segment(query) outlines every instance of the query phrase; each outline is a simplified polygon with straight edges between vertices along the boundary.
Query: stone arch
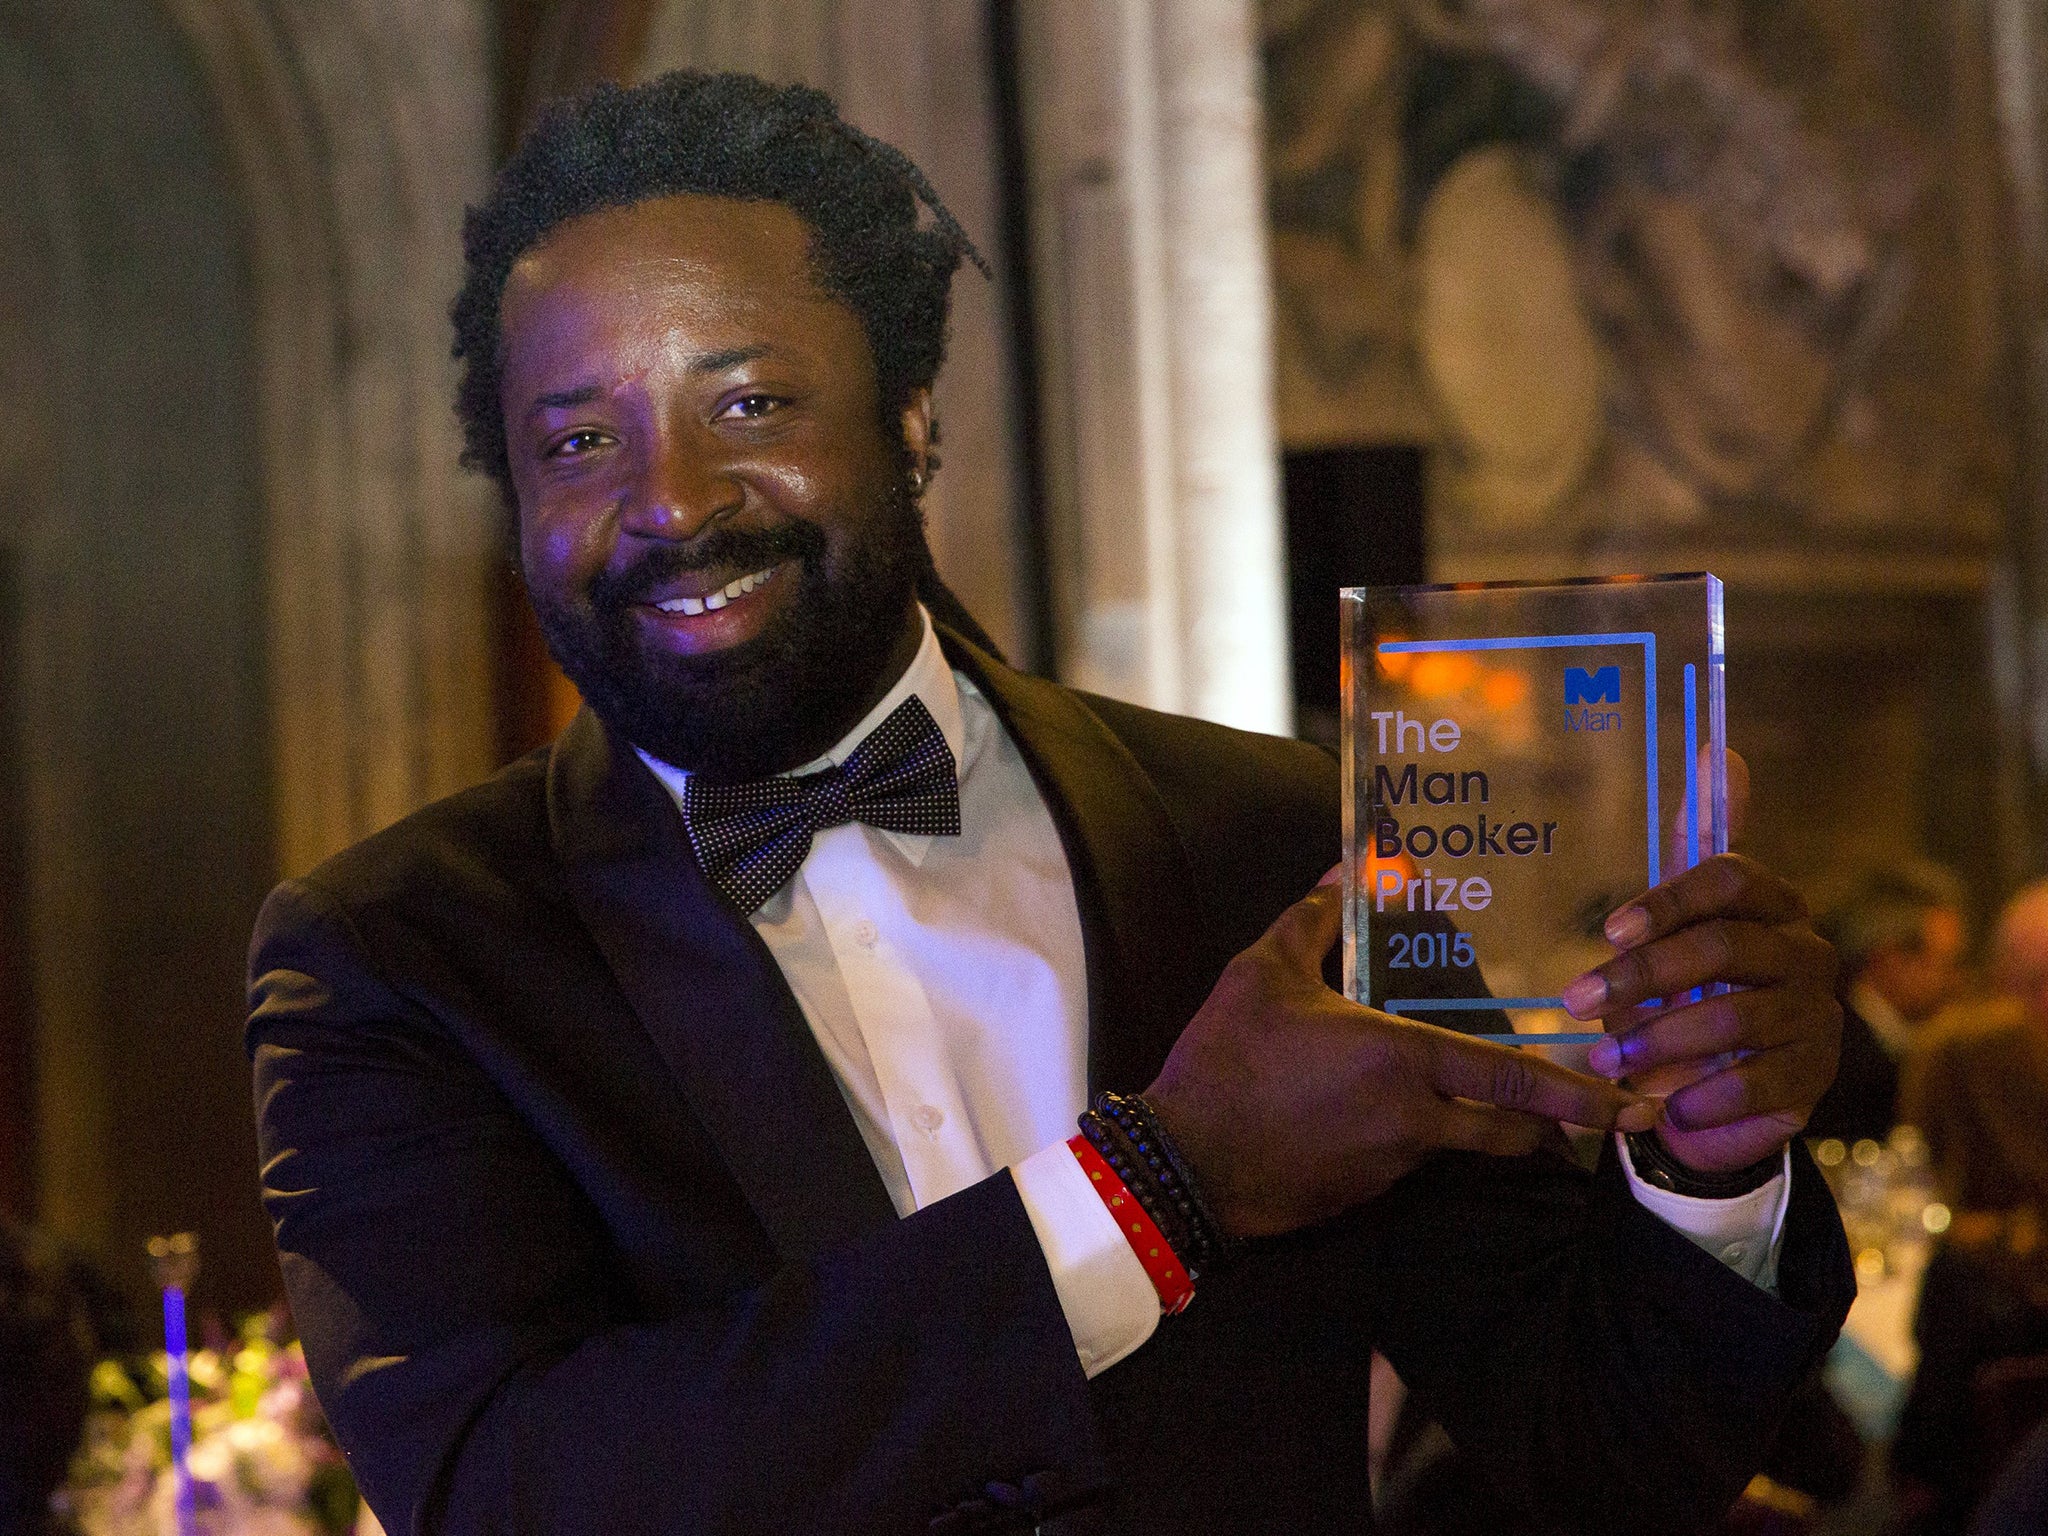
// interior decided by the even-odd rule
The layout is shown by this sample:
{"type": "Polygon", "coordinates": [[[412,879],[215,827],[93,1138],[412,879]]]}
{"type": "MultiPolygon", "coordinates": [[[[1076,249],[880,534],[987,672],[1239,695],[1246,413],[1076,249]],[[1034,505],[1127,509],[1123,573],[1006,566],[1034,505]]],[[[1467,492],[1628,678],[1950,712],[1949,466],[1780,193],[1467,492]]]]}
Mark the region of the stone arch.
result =
{"type": "Polygon", "coordinates": [[[494,493],[458,468],[445,308],[459,274],[458,220],[488,166],[489,118],[483,13],[453,0],[8,0],[0,20],[0,378],[0,846],[0,1206],[24,1206],[140,1288],[142,1237],[188,1226],[207,1238],[206,1292],[228,1307],[268,1304],[277,1281],[252,1177],[255,1156],[240,1043],[243,953],[256,906],[269,885],[493,766],[490,586],[497,546],[494,493]]]}
{"type": "Polygon", "coordinates": [[[220,154],[205,91],[167,18],[139,0],[15,4],[0,14],[0,130],[12,151],[0,176],[0,412],[12,444],[0,473],[0,624],[13,665],[0,685],[10,728],[0,762],[10,825],[7,1023],[34,1075],[19,1142],[37,1217],[139,1283],[143,1237],[182,1224],[220,1235],[222,1281],[238,1296],[265,1290],[262,1226],[249,1193],[253,1146],[235,1027],[241,1011],[239,960],[254,904],[274,874],[259,551],[263,536],[256,453],[243,428],[253,413],[246,267],[231,173],[220,154]]]}
{"type": "Polygon", "coordinates": [[[429,800],[475,780],[494,766],[490,585],[497,540],[494,493],[459,469],[446,307],[460,278],[459,215],[488,173],[489,93],[482,17],[475,6],[378,0],[167,0],[211,82],[244,203],[255,290],[268,542],[269,635],[279,866],[293,873],[429,800]]]}

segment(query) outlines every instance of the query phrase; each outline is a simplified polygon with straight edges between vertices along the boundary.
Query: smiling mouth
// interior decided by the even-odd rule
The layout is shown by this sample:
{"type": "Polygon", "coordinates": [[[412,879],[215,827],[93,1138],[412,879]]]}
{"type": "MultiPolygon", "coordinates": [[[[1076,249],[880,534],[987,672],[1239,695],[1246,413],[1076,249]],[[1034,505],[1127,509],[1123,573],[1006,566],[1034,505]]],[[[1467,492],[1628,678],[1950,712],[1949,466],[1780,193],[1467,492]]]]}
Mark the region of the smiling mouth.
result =
{"type": "Polygon", "coordinates": [[[775,565],[737,578],[723,587],[701,595],[682,595],[656,602],[653,606],[665,614],[697,615],[722,609],[735,600],[752,592],[771,578],[780,567],[775,565]]]}

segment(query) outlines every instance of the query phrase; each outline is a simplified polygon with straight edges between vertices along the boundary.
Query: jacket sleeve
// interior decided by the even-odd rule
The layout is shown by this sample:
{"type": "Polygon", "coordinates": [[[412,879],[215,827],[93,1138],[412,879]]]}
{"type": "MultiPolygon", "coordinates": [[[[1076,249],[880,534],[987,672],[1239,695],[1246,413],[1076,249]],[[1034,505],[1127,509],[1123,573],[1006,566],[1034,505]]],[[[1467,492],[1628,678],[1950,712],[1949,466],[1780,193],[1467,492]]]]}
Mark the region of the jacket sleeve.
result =
{"type": "Polygon", "coordinates": [[[1714,1528],[1764,1460],[1789,1395],[1832,1345],[1854,1293],[1853,1273],[1834,1201],[1803,1148],[1796,1145],[1775,1297],[1751,1284],[1640,1206],[1626,1185],[1610,1140],[1594,1177],[1553,1153],[1509,1161],[1443,1153],[1354,1217],[1381,1348],[1424,1406],[1491,1484],[1529,1502],[1535,1530],[1578,1533],[1679,1532],[1714,1528]]]}
{"type": "Polygon", "coordinates": [[[1082,1370],[1041,1251],[1007,1171],[807,1264],[724,1264],[730,1278],[682,1315],[641,1316],[605,1222],[557,1156],[420,1001],[380,974],[348,917],[308,885],[282,886],[265,906],[252,948],[250,1028],[264,1195],[315,1388],[372,1506],[392,1533],[910,1532],[976,1498],[1045,1508],[1085,1500],[1104,1480],[1082,1370]]]}

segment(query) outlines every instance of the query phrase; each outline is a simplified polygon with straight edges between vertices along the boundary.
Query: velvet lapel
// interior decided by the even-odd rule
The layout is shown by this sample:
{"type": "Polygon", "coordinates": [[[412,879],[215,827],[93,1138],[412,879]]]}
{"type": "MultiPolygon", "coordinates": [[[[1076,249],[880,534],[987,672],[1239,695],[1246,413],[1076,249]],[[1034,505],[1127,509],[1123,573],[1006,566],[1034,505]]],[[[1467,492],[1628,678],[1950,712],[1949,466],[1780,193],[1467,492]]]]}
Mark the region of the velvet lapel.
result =
{"type": "Polygon", "coordinates": [[[943,627],[938,633],[951,663],[974,679],[1016,742],[1058,826],[1072,874],[1082,923],[1089,985],[1091,1093],[1104,1088],[1133,1093],[1148,1085],[1181,1030],[1206,996],[1208,979],[1199,963],[1207,919],[1196,896],[1187,853],[1156,787],[1129,750],[1073,691],[1015,671],[943,627]]]}
{"type": "Polygon", "coordinates": [[[896,1219],[893,1204],[798,1005],[762,939],[705,880],[690,850],[672,800],[644,764],[585,709],[557,742],[550,763],[548,801],[551,833],[578,915],[599,946],[622,990],[780,1252],[793,1261],[896,1219]]]}

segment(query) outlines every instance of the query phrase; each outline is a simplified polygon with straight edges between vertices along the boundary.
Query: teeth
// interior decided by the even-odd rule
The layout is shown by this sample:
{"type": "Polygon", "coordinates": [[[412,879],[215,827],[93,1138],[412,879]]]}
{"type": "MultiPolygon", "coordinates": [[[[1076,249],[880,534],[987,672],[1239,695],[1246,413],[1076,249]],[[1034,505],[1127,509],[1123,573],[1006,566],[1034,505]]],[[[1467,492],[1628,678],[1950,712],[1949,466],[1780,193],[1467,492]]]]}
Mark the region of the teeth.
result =
{"type": "Polygon", "coordinates": [[[732,601],[756,589],[770,578],[775,568],[771,567],[739,578],[724,587],[701,598],[684,596],[662,602],[656,605],[663,612],[696,615],[721,609],[732,601]]]}

